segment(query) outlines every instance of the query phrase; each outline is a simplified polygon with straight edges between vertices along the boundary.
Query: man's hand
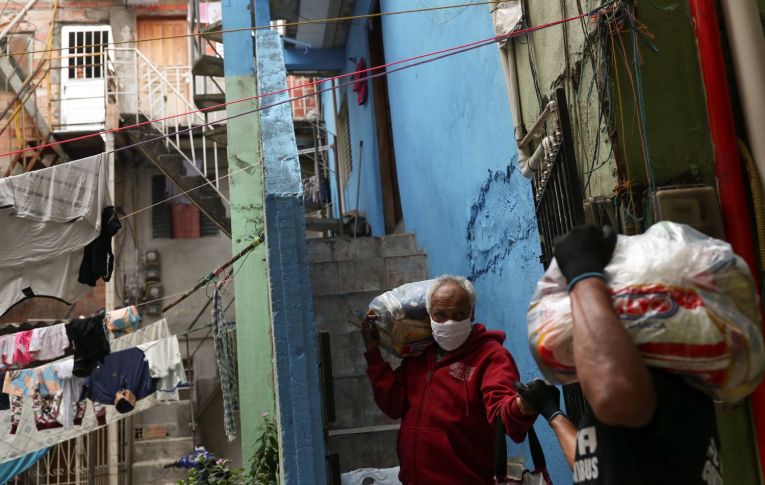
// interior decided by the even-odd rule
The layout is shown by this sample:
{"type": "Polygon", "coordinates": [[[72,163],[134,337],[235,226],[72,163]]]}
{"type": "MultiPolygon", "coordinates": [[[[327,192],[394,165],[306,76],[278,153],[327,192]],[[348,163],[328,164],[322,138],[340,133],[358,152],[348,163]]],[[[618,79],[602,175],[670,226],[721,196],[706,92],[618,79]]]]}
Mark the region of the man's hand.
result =
{"type": "Polygon", "coordinates": [[[532,382],[527,384],[516,382],[516,388],[521,398],[534,408],[537,411],[549,422],[555,415],[563,414],[560,408],[560,391],[554,386],[550,385],[539,379],[537,379],[532,382]]]}
{"type": "Polygon", "coordinates": [[[574,227],[567,235],[555,242],[554,247],[554,254],[560,270],[567,279],[570,291],[577,282],[588,277],[595,276],[602,277],[604,269],[611,259],[617,240],[616,233],[611,226],[600,227],[592,225],[574,227]]]}
{"type": "Polygon", "coordinates": [[[530,416],[540,414],[520,396],[516,396],[516,402],[522,414],[530,416]]]}
{"type": "Polygon", "coordinates": [[[364,319],[361,326],[361,331],[367,351],[373,350],[379,348],[379,332],[375,325],[368,319],[364,319]]]}

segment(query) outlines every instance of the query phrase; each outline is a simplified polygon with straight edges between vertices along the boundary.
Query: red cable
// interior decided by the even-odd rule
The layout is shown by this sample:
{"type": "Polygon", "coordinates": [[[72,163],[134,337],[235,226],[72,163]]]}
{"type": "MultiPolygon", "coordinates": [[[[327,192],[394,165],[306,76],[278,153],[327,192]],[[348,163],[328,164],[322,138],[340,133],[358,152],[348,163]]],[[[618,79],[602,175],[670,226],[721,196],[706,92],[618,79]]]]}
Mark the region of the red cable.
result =
{"type": "Polygon", "coordinates": [[[492,41],[497,41],[519,36],[593,15],[608,4],[604,4],[595,10],[571,17],[524,29],[516,30],[507,34],[495,36],[461,45],[427,53],[360,70],[321,79],[300,85],[285,88],[275,91],[226,102],[201,109],[195,110],[125,126],[102,131],[65,140],[48,143],[0,154],[0,157],[10,156],[22,153],[87,139],[105,134],[118,132],[197,113],[210,111],[233,104],[266,97],[301,88],[311,86],[377,70],[384,69],[388,67],[465,48],[492,41]]]}
{"type": "MultiPolygon", "coordinates": [[[[709,129],[715,156],[715,168],[721,209],[724,219],[726,236],[735,252],[745,259],[752,273],[759,293],[761,283],[750,223],[750,211],[745,199],[746,191],[742,166],[736,140],[736,129],[721,40],[715,0],[690,0],[690,7],[703,81],[705,87],[709,129]]],[[[756,441],[760,472],[765,474],[765,383],[761,382],[750,397],[751,411],[754,423],[753,435],[756,441]]]]}

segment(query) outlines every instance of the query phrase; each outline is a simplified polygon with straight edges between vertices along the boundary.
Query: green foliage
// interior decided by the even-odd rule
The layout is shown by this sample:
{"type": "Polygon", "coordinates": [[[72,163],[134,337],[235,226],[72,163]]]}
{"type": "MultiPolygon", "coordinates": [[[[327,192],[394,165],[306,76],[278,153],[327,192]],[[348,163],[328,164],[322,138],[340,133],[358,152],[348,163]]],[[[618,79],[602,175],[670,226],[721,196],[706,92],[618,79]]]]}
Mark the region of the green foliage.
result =
{"type": "Polygon", "coordinates": [[[197,467],[190,469],[187,478],[180,481],[178,485],[279,485],[279,455],[278,430],[274,417],[265,413],[263,422],[259,428],[261,435],[257,442],[257,447],[251,462],[249,474],[242,469],[230,468],[230,460],[206,456],[201,454],[196,457],[197,467]]]}
{"type": "Polygon", "coordinates": [[[197,459],[198,467],[191,468],[186,479],[180,481],[178,485],[243,485],[251,483],[242,469],[234,468],[230,468],[230,460],[199,455],[197,459]]]}
{"type": "Polygon", "coordinates": [[[263,414],[263,422],[259,428],[261,435],[256,443],[257,448],[251,462],[250,476],[254,483],[260,485],[275,485],[279,483],[279,454],[278,431],[275,419],[270,414],[263,414]]]}

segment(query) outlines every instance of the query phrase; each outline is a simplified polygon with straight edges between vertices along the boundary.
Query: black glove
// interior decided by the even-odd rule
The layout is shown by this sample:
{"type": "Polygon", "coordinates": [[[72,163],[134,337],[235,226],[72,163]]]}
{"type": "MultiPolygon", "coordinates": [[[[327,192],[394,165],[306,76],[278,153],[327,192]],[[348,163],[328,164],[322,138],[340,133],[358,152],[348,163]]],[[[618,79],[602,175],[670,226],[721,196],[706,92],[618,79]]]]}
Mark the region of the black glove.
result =
{"type": "Polygon", "coordinates": [[[548,422],[554,417],[559,414],[565,414],[561,411],[560,404],[560,391],[554,386],[546,383],[540,379],[537,379],[532,382],[527,384],[523,384],[519,382],[515,383],[519,396],[542,415],[548,422]]]}
{"type": "Polygon", "coordinates": [[[617,240],[616,233],[611,226],[598,227],[594,225],[576,226],[565,236],[554,243],[554,254],[561,271],[568,281],[569,291],[573,288],[574,283],[591,276],[603,276],[603,270],[611,259],[617,240]]]}

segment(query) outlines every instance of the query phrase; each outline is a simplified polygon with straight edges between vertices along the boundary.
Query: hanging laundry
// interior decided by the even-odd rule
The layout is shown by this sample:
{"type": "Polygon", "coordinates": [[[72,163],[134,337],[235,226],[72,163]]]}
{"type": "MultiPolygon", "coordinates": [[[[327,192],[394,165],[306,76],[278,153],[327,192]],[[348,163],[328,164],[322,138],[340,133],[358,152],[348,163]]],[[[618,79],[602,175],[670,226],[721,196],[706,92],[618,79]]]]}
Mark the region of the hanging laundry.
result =
{"type": "Polygon", "coordinates": [[[186,376],[179,344],[177,337],[138,345],[137,347],[143,351],[152,377],[158,379],[157,390],[166,393],[174,392],[180,385],[186,382],[186,376]]]}
{"type": "Polygon", "coordinates": [[[100,312],[92,317],[73,319],[66,327],[67,334],[74,348],[74,363],[73,374],[78,377],[87,377],[96,367],[110,352],[110,347],[103,323],[104,317],[104,312],[100,312]]]}
{"type": "Polygon", "coordinates": [[[58,420],[64,428],[69,429],[74,425],[75,415],[79,409],[84,415],[84,405],[81,410],[78,407],[85,381],[85,378],[74,376],[72,372],[74,363],[73,357],[51,364],[53,370],[62,382],[62,393],[59,411],[58,420]]]}
{"type": "Polygon", "coordinates": [[[28,397],[32,399],[35,425],[38,430],[57,428],[63,426],[57,420],[61,403],[63,385],[62,381],[50,365],[40,368],[19,370],[6,373],[2,390],[10,396],[11,426],[10,433],[15,435],[21,418],[24,398],[28,397]]]}
{"type": "Polygon", "coordinates": [[[142,318],[135,305],[122,308],[106,312],[104,322],[108,330],[115,336],[121,336],[132,332],[136,329],[142,318]]]}
{"type": "Polygon", "coordinates": [[[141,344],[148,343],[158,340],[167,338],[171,336],[167,322],[168,321],[164,318],[151,324],[145,326],[132,333],[110,341],[110,347],[112,352],[116,352],[137,346],[141,344]]]}
{"type": "MultiPolygon", "coordinates": [[[[58,428],[38,430],[35,421],[35,415],[32,411],[33,401],[32,397],[24,397],[24,411],[20,418],[16,434],[5,434],[0,441],[0,462],[7,461],[42,448],[46,448],[92,432],[102,426],[98,422],[114,423],[126,417],[151,408],[160,402],[154,394],[136,401],[133,411],[122,414],[111,404],[106,406],[86,400],[79,402],[76,412],[80,419],[74,424],[74,414],[71,428],[65,425],[65,406],[67,378],[59,369],[55,371],[63,382],[63,391],[59,411],[58,420],[63,426],[58,428]]],[[[178,339],[169,334],[167,323],[164,319],[139,329],[133,333],[111,341],[113,354],[139,344],[159,339],[178,339]]],[[[10,410],[0,411],[0,431],[11,427],[12,416],[10,410]]],[[[43,365],[53,367],[68,361],[73,367],[74,361],[71,356],[62,361],[43,365]]],[[[81,396],[80,388],[75,387],[74,401],[78,401],[81,396]]],[[[146,362],[151,367],[155,365],[151,362],[146,362]]]]}
{"type": "MultiPolygon", "coordinates": [[[[368,79],[369,73],[365,72],[357,72],[352,77],[353,81],[352,90],[357,93],[357,105],[363,105],[366,103],[368,96],[368,79]]],[[[365,71],[367,68],[365,57],[361,57],[356,65],[356,71],[365,71]]]]}
{"type": "Polygon", "coordinates": [[[63,357],[70,346],[65,324],[57,324],[52,326],[36,328],[32,330],[32,337],[29,343],[29,349],[33,356],[35,361],[47,361],[63,357]]]}
{"type": "Polygon", "coordinates": [[[15,348],[10,365],[14,368],[24,368],[29,366],[34,361],[30,351],[29,346],[32,336],[32,331],[28,330],[29,331],[24,331],[14,334],[15,338],[15,348]]]}
{"type": "MultiPolygon", "coordinates": [[[[19,302],[32,296],[48,296],[70,303],[78,300],[90,291],[91,287],[78,281],[86,247],[101,236],[103,210],[112,205],[108,192],[108,166],[105,154],[87,158],[20,175],[0,179],[0,244],[3,250],[0,254],[0,315],[19,302]]],[[[89,258],[90,273],[101,273],[102,264],[93,261],[106,261],[105,268],[109,267],[107,249],[102,242],[91,246],[89,258]]],[[[113,220],[107,220],[107,226],[115,230],[113,220]]]]}
{"type": "Polygon", "coordinates": [[[101,216],[101,228],[98,237],[90,243],[84,249],[83,259],[80,268],[78,282],[95,288],[97,280],[100,278],[107,282],[111,279],[114,263],[114,255],[112,249],[112,238],[121,227],[120,220],[114,207],[109,206],[103,209],[101,216]]]}
{"type": "MultiPolygon", "coordinates": [[[[158,379],[152,378],[148,362],[146,362],[144,352],[137,348],[131,348],[123,351],[112,353],[105,357],[103,364],[93,371],[86,380],[80,400],[87,399],[100,404],[113,404],[121,414],[132,410],[136,401],[153,394],[157,388],[158,379]]],[[[99,424],[105,424],[98,415],[99,424]]]]}
{"type": "Polygon", "coordinates": [[[216,284],[213,294],[211,321],[222,394],[224,407],[224,428],[228,441],[233,441],[237,436],[236,419],[236,412],[239,410],[236,367],[233,352],[233,344],[224,315],[220,290],[216,284]]]}

